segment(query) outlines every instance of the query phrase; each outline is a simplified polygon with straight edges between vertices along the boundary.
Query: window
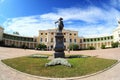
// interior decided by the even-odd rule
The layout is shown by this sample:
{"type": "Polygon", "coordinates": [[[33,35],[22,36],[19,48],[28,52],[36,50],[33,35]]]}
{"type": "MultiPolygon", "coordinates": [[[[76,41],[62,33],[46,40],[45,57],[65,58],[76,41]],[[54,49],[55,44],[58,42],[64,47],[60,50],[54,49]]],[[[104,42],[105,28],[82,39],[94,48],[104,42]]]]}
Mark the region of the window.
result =
{"type": "Polygon", "coordinates": [[[100,39],[103,40],[103,38],[100,39]]]}
{"type": "Polygon", "coordinates": [[[51,45],[51,50],[53,47],[53,45],[51,45]]]}
{"type": "Polygon", "coordinates": [[[89,42],[89,39],[87,39],[87,42],[89,42]]]}
{"type": "Polygon", "coordinates": [[[82,39],[80,39],[80,43],[82,43],[82,39]]]}
{"type": "Polygon", "coordinates": [[[106,37],[103,39],[106,40],[106,37]]]}
{"type": "Polygon", "coordinates": [[[43,33],[40,34],[43,35],[43,33]]]}
{"type": "Polygon", "coordinates": [[[47,42],[47,38],[45,38],[45,42],[47,42]]]}
{"type": "Polygon", "coordinates": [[[113,39],[113,36],[111,36],[111,39],[113,39]]]}
{"type": "Polygon", "coordinates": [[[93,40],[96,41],[96,38],[93,40]]]}
{"type": "Polygon", "coordinates": [[[70,42],[72,42],[72,39],[70,39],[70,42]]]}
{"type": "Polygon", "coordinates": [[[73,35],[76,36],[76,33],[73,35]]]}
{"type": "Polygon", "coordinates": [[[93,39],[90,40],[93,41],[93,39]]]}
{"type": "Polygon", "coordinates": [[[86,39],[84,39],[84,42],[86,42],[86,39]]]}
{"type": "Polygon", "coordinates": [[[51,35],[55,34],[53,33],[52,31],[51,35]]]}
{"type": "Polygon", "coordinates": [[[44,34],[47,35],[47,33],[44,34]]]}
{"type": "Polygon", "coordinates": [[[40,40],[42,43],[42,38],[40,40]]]}
{"type": "Polygon", "coordinates": [[[100,41],[100,38],[98,38],[98,41],[100,41]]]}
{"type": "Polygon", "coordinates": [[[76,39],[74,39],[75,44],[76,43],[76,39]]]}
{"type": "Polygon", "coordinates": [[[72,35],[71,32],[70,35],[72,35]]]}
{"type": "Polygon", "coordinates": [[[53,38],[51,38],[51,42],[53,42],[53,38]]]}
{"type": "Polygon", "coordinates": [[[66,35],[66,33],[63,34],[66,35]]]}
{"type": "Polygon", "coordinates": [[[66,42],[66,38],[64,38],[64,42],[66,42]]]}

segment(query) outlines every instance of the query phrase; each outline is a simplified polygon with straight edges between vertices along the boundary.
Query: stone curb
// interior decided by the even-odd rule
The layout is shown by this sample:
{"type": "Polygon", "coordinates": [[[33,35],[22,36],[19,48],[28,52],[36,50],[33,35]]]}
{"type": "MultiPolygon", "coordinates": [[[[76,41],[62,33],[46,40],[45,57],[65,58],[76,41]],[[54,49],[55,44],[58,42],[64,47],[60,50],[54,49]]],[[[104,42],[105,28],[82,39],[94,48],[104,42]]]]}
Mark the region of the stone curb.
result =
{"type": "Polygon", "coordinates": [[[29,77],[34,78],[45,80],[77,80],[89,77],[99,74],[106,71],[110,69],[119,63],[120,63],[119,59],[115,64],[114,64],[109,67],[104,69],[105,70],[98,71],[98,72],[87,75],[79,77],[75,77],[65,78],[55,78],[45,77],[37,76],[25,73],[17,70],[5,64],[0,60],[0,61],[2,64],[3,65],[11,70],[16,72],[20,74],[22,74],[29,77]]]}

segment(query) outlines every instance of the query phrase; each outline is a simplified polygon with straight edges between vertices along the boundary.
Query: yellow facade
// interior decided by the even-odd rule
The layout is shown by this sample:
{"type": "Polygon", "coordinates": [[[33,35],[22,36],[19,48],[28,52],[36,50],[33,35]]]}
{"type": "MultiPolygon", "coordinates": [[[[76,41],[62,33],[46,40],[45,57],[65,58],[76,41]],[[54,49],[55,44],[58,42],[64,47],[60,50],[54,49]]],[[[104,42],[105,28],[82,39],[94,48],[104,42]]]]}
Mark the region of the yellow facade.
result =
{"type": "MultiPolygon", "coordinates": [[[[3,40],[4,41],[6,46],[13,46],[13,45],[17,47],[20,47],[24,45],[28,47],[29,48],[35,48],[36,46],[37,45],[41,43],[45,43],[43,44],[47,45],[47,49],[49,50],[53,50],[55,41],[55,35],[57,30],[56,29],[40,30],[39,31],[39,35],[36,37],[27,37],[23,36],[15,35],[4,33],[4,30],[1,26],[0,28],[0,40],[3,40]]],[[[120,23],[119,26],[114,30],[112,35],[106,36],[95,37],[91,38],[81,37],[78,36],[78,31],[69,30],[63,29],[62,34],[63,32],[64,38],[64,43],[65,49],[67,49],[69,45],[75,43],[73,44],[77,44],[79,45],[79,49],[85,49],[89,47],[90,46],[92,46],[96,48],[97,49],[101,49],[101,46],[104,45],[107,47],[111,47],[112,42],[120,42],[120,23]]]]}
{"type": "Polygon", "coordinates": [[[35,48],[37,44],[36,39],[36,38],[29,37],[25,37],[17,35],[13,35],[4,33],[3,36],[3,38],[5,46],[12,47],[10,46],[15,47],[17,47],[22,48],[20,47],[26,46],[26,48],[31,48],[31,49],[35,48]]]}
{"type": "MultiPolygon", "coordinates": [[[[53,49],[55,41],[55,35],[57,30],[55,29],[49,29],[47,30],[40,30],[39,32],[38,41],[36,42],[41,43],[42,43],[46,44],[48,49],[51,50],[53,49]]],[[[78,31],[64,30],[63,31],[64,39],[64,43],[66,50],[70,44],[74,43],[79,44],[78,39],[78,31]]]]}

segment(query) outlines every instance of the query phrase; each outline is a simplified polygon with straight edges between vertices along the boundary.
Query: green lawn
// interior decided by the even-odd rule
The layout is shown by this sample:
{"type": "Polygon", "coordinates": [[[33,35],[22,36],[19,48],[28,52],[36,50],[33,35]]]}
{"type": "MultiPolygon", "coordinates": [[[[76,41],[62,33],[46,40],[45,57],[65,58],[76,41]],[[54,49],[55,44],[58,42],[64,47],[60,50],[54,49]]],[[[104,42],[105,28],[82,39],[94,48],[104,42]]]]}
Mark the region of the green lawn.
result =
{"type": "Polygon", "coordinates": [[[68,77],[76,77],[85,75],[97,72],[98,71],[102,70],[112,65],[118,61],[116,60],[105,59],[92,57],[84,58],[72,58],[68,59],[69,63],[70,63],[74,66],[70,68],[71,67],[68,67],[60,65],[55,66],[45,67],[45,63],[49,62],[50,61],[46,59],[48,58],[39,58],[23,57],[18,57],[20,58],[16,58],[3,60],[1,61],[10,66],[11,66],[11,67],[23,72],[39,76],[48,77],[52,77],[56,78],[57,77],[61,78],[68,77]]]}

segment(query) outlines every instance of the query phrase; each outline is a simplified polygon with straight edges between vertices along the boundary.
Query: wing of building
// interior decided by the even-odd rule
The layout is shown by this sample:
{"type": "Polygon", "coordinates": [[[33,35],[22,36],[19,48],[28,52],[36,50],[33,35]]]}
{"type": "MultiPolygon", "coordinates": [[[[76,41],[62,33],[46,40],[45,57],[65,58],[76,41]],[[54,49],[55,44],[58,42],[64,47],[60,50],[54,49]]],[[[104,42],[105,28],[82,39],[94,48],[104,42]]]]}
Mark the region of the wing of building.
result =
{"type": "MultiPolygon", "coordinates": [[[[43,44],[47,45],[47,49],[52,50],[54,46],[55,36],[54,38],[56,31],[56,29],[40,30],[39,31],[39,36],[37,37],[28,37],[17,35],[10,34],[6,33],[4,33],[4,28],[0,27],[0,40],[1,44],[0,42],[1,46],[3,42],[4,44],[4,46],[9,46],[7,47],[13,46],[18,47],[27,46],[25,47],[34,49],[36,46],[37,45],[41,43],[45,43],[43,44]]],[[[83,37],[79,37],[78,35],[78,31],[69,30],[65,30],[64,28],[63,32],[64,36],[64,41],[65,49],[67,49],[70,44],[75,43],[73,44],[77,44],[79,45],[79,49],[85,49],[89,47],[90,46],[92,46],[96,48],[96,49],[100,49],[102,45],[105,45],[107,47],[111,47],[112,42],[120,42],[120,23],[117,28],[114,31],[113,29],[113,34],[108,36],[109,35],[104,36],[89,38],[83,37]]]]}

